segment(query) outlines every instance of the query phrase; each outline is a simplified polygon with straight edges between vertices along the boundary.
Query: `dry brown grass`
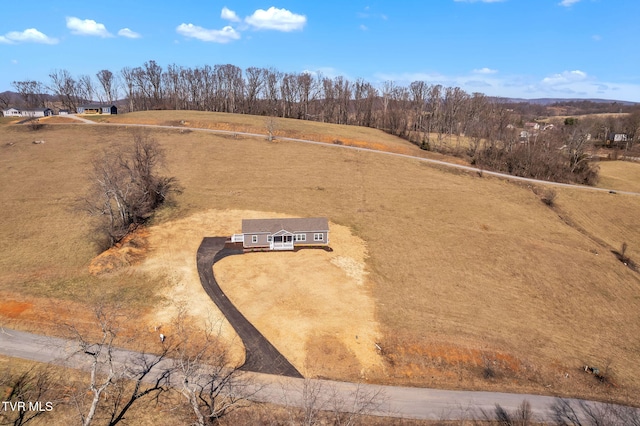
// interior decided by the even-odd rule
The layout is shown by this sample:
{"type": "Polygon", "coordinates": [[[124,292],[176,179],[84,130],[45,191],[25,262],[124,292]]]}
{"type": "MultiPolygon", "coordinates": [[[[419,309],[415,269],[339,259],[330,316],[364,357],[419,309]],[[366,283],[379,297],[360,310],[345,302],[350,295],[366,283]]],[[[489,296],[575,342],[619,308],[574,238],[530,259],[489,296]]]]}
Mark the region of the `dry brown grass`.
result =
{"type": "MultiPolygon", "coordinates": [[[[618,398],[640,393],[640,345],[632,336],[640,335],[639,275],[620,263],[605,247],[627,242],[631,259],[640,259],[640,237],[635,220],[640,212],[640,197],[593,193],[567,189],[558,190],[557,212],[544,205],[529,187],[430,166],[415,160],[385,157],[378,154],[280,141],[226,137],[195,132],[162,131],[154,133],[168,153],[170,173],[178,177],[185,189],[177,207],[165,209],[157,219],[161,223],[211,209],[240,209],[279,212],[295,216],[327,216],[335,223],[347,226],[368,245],[367,265],[377,317],[384,336],[383,349],[390,360],[385,374],[373,379],[381,382],[500,389],[618,398]],[[486,380],[477,364],[478,353],[489,359],[501,353],[521,369],[511,373],[506,367],[496,376],[486,380]],[[609,366],[616,388],[604,387],[579,370],[581,365],[609,366]],[[442,357],[437,345],[453,352],[449,357],[442,357]],[[412,347],[419,348],[421,363],[415,362],[412,347]]],[[[150,290],[162,280],[135,273],[103,278],[90,277],[86,269],[96,250],[87,237],[90,228],[85,218],[68,208],[87,186],[84,179],[91,154],[110,142],[131,140],[126,129],[80,126],[52,126],[41,133],[46,145],[31,145],[28,132],[8,127],[0,135],[1,165],[6,172],[1,184],[4,219],[0,227],[0,238],[6,242],[0,256],[0,289],[18,301],[36,296],[89,301],[82,293],[93,287],[116,294],[129,290],[123,299],[140,310],[149,310],[150,290]],[[3,147],[7,140],[19,142],[13,147],[3,147]]]]}
{"type": "Polygon", "coordinates": [[[567,118],[588,119],[594,118],[596,119],[617,118],[624,117],[629,115],[629,113],[598,113],[594,114],[562,115],[548,117],[543,120],[538,120],[557,124],[564,124],[564,120],[567,118]]]}
{"type": "Polygon", "coordinates": [[[625,161],[603,161],[599,163],[600,170],[598,187],[615,189],[623,191],[640,192],[640,163],[629,162],[625,161]]]}
{"type": "Polygon", "coordinates": [[[98,122],[113,123],[142,124],[153,124],[174,126],[180,128],[189,127],[261,134],[267,135],[267,120],[274,120],[274,138],[280,136],[305,139],[323,142],[350,145],[378,144],[376,147],[386,149],[393,148],[403,151],[419,151],[416,147],[407,142],[378,130],[371,128],[304,121],[295,119],[273,118],[261,116],[206,112],[192,111],[145,111],[120,115],[106,116],[84,117],[98,122]]]}

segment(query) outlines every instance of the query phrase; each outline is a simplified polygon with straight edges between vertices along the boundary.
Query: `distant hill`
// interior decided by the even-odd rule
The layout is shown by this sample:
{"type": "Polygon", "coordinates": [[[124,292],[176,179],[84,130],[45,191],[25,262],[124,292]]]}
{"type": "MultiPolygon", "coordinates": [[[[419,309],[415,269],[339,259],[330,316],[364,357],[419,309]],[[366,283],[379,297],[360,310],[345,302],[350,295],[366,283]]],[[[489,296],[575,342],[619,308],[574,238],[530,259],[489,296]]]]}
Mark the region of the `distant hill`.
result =
{"type": "Polygon", "coordinates": [[[638,105],[639,103],[635,102],[615,100],[601,99],[591,98],[593,99],[564,98],[539,98],[533,99],[515,98],[491,97],[495,100],[502,103],[526,103],[546,106],[559,103],[575,103],[588,102],[604,104],[614,104],[626,106],[638,105]]]}
{"type": "MultiPolygon", "coordinates": [[[[0,107],[5,107],[5,102],[9,106],[17,106],[22,103],[22,99],[20,95],[16,92],[10,91],[5,91],[0,93],[0,107]]],[[[41,95],[44,100],[48,102],[54,102],[58,100],[58,96],[47,94],[46,93],[41,95]]]]}

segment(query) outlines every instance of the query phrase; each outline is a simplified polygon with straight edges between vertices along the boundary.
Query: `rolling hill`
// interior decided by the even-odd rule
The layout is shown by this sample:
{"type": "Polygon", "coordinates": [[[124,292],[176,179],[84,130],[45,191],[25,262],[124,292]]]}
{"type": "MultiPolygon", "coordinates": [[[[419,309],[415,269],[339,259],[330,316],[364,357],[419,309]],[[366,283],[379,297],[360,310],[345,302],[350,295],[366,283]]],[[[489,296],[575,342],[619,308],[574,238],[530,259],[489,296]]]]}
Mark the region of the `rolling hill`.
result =
{"type": "MultiPolygon", "coordinates": [[[[312,321],[292,355],[300,368],[315,376],[419,386],[531,392],[639,402],[633,395],[640,395],[640,344],[635,337],[640,333],[640,275],[612,254],[626,242],[628,257],[640,261],[640,235],[637,230],[640,197],[560,187],[553,208],[544,204],[532,186],[427,164],[418,159],[396,158],[379,153],[344,149],[343,145],[367,146],[389,151],[418,152],[412,145],[375,130],[278,119],[278,134],[319,139],[327,145],[312,145],[233,134],[242,131],[264,132],[264,118],[221,114],[159,111],[124,115],[108,119],[129,126],[49,125],[35,134],[23,126],[3,125],[0,133],[2,210],[0,272],[0,317],[5,325],[55,333],[57,317],[87,319],[90,306],[101,298],[120,302],[127,313],[143,319],[183,284],[165,270],[139,267],[161,255],[181,259],[174,269],[189,267],[190,258],[181,251],[206,228],[212,232],[235,232],[231,212],[256,215],[327,216],[344,234],[344,247],[363,245],[361,256],[344,251],[343,257],[364,262],[361,283],[332,289],[333,296],[305,299],[304,307],[320,299],[326,308],[339,299],[343,311],[363,309],[362,334],[339,332],[312,321]],[[176,127],[148,130],[166,151],[168,173],[177,177],[185,190],[147,227],[149,247],[138,260],[114,273],[91,275],[87,267],[98,253],[91,237],[91,221],[77,206],[87,188],[91,159],[107,147],[130,143],[136,123],[171,125],[176,127]],[[233,133],[220,135],[190,130],[188,125],[229,130],[233,133]],[[599,381],[583,370],[584,365],[598,366],[607,380],[599,381]],[[376,359],[367,364],[362,351],[376,359]],[[168,229],[182,229],[181,234],[166,233],[168,229]],[[183,242],[179,235],[193,235],[183,242]]],[[[231,286],[237,270],[265,270],[259,299],[247,297],[250,289],[235,296],[263,327],[270,327],[259,310],[294,292],[282,288],[288,272],[269,282],[275,272],[249,256],[240,263],[226,266],[227,285],[231,286]]],[[[267,317],[276,324],[269,339],[277,346],[287,346],[287,329],[295,329],[296,311],[272,309],[267,317]]],[[[611,183],[636,188],[637,171],[606,168],[611,183]]],[[[332,285],[321,281],[321,271],[309,291],[332,285]]],[[[304,270],[305,262],[290,261],[292,269],[304,270]]],[[[343,263],[331,274],[347,273],[343,263]]],[[[195,290],[184,297],[201,298],[195,290]]]]}

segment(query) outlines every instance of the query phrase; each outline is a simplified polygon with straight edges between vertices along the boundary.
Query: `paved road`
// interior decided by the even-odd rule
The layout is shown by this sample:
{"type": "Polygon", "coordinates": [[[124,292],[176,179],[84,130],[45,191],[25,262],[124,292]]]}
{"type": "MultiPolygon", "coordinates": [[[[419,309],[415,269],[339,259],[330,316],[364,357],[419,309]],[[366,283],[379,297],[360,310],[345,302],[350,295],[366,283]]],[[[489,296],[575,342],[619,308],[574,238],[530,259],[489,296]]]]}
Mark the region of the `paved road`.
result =
{"type": "Polygon", "coordinates": [[[297,370],[241,313],[226,296],[219,286],[215,279],[212,268],[214,263],[230,255],[242,254],[243,250],[224,249],[226,237],[214,237],[212,238],[204,238],[197,252],[197,263],[198,271],[203,288],[222,312],[233,327],[243,342],[246,354],[245,362],[241,369],[247,371],[301,378],[303,377],[297,370]]]}
{"type": "MultiPolygon", "coordinates": [[[[417,160],[423,162],[485,175],[498,177],[509,180],[549,186],[562,187],[599,192],[604,192],[612,194],[620,194],[636,196],[640,196],[640,192],[621,191],[610,189],[574,184],[567,184],[522,177],[477,168],[443,161],[410,155],[344,145],[337,145],[303,139],[283,137],[278,137],[274,139],[310,144],[333,147],[337,149],[347,149],[375,153],[380,155],[384,155],[417,160]]],[[[160,125],[138,124],[104,123],[99,123],[76,116],[68,116],[88,124],[94,125],[136,127],[156,128],[177,130],[188,129],[192,131],[196,131],[219,134],[234,135],[238,135],[249,137],[266,138],[265,134],[209,129],[160,125]]]]}
{"type": "MultiPolygon", "coordinates": [[[[525,399],[529,402],[536,417],[541,420],[551,420],[550,406],[557,400],[551,397],[526,394],[517,394],[463,391],[451,391],[431,389],[373,385],[284,377],[246,372],[242,374],[255,385],[256,393],[251,396],[252,400],[299,407],[305,407],[304,388],[319,390],[319,400],[314,407],[332,409],[333,402],[340,401],[345,412],[355,407],[354,400],[374,401],[374,405],[367,411],[372,414],[390,417],[441,420],[453,420],[477,417],[481,410],[491,412],[497,403],[509,411],[514,411],[525,399]]],[[[0,354],[34,361],[59,364],[78,369],[88,369],[89,365],[87,358],[77,354],[79,347],[75,341],[0,328],[0,354]]],[[[113,356],[121,365],[141,354],[132,351],[116,349],[113,356]]],[[[599,402],[585,402],[592,407],[603,407],[599,402]]],[[[568,400],[576,407],[582,401],[576,400],[568,400]]],[[[166,360],[165,365],[170,365],[173,360],[166,360]]],[[[640,410],[636,411],[640,417],[640,410]]]]}

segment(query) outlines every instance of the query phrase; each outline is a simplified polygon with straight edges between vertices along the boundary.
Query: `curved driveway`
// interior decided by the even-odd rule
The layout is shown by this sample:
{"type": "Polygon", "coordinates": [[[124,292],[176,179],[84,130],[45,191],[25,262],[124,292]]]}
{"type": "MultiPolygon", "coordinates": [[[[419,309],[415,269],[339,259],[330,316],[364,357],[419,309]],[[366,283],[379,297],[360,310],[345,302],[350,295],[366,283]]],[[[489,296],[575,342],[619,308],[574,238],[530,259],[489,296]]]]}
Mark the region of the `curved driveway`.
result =
{"type": "Polygon", "coordinates": [[[233,327],[245,346],[245,362],[241,368],[242,370],[260,373],[271,374],[299,378],[303,376],[287,360],[241,313],[226,296],[217,283],[213,273],[213,263],[231,255],[243,254],[243,250],[225,248],[226,237],[213,237],[211,238],[204,238],[197,252],[197,264],[199,276],[204,289],[233,327]]]}

